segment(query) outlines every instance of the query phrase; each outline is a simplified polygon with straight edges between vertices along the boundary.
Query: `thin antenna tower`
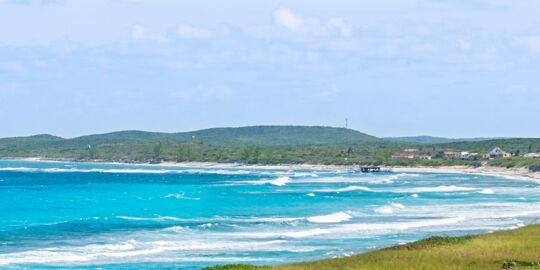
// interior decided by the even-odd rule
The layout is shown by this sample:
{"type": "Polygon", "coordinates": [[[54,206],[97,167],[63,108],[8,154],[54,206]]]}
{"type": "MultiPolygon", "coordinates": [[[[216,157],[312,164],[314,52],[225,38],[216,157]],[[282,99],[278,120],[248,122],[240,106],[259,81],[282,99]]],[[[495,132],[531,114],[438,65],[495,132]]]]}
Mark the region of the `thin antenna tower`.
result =
{"type": "Polygon", "coordinates": [[[345,128],[348,128],[348,118],[345,118],[345,128]]]}

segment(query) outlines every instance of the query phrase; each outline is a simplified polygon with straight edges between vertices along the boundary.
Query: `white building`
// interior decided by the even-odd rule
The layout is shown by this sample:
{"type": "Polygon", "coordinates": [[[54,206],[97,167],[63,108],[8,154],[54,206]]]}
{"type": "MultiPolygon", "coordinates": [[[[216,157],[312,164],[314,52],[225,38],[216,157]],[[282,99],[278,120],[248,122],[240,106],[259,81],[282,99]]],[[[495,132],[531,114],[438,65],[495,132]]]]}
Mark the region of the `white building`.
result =
{"type": "Polygon", "coordinates": [[[493,149],[493,150],[489,152],[489,158],[494,159],[500,158],[511,157],[511,153],[504,152],[501,148],[497,147],[493,149]]]}

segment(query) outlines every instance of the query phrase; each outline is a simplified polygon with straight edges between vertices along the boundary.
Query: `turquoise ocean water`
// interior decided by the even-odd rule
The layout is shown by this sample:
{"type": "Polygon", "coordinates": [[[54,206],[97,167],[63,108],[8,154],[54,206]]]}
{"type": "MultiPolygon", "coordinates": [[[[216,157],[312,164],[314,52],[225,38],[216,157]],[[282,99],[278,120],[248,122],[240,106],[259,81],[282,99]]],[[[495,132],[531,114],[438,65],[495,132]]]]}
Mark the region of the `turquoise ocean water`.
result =
{"type": "Polygon", "coordinates": [[[111,268],[128,269],[167,268],[196,269],[204,266],[228,263],[277,264],[344,256],[416,240],[433,235],[464,235],[518,227],[529,223],[540,216],[540,184],[538,180],[497,176],[423,173],[381,173],[367,174],[337,171],[188,168],[80,163],[57,163],[14,161],[0,161],[0,268],[111,268]]]}

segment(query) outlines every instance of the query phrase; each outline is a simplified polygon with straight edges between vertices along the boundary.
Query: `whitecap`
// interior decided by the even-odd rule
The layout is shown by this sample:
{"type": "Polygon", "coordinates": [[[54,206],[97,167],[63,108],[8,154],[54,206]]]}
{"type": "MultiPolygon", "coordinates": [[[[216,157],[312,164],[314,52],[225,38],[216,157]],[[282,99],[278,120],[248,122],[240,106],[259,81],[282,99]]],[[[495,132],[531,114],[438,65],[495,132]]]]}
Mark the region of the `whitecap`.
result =
{"type": "Polygon", "coordinates": [[[393,208],[389,206],[381,206],[383,207],[375,208],[374,210],[375,212],[383,214],[389,214],[393,213],[393,208]]]}
{"type": "Polygon", "coordinates": [[[306,194],[306,196],[314,197],[316,195],[313,193],[310,193],[306,194]]]}
{"type": "Polygon", "coordinates": [[[362,186],[349,186],[349,187],[337,189],[330,189],[314,190],[317,192],[343,192],[359,190],[366,191],[374,191],[370,189],[370,188],[362,186]]]}
{"type": "Polygon", "coordinates": [[[482,191],[478,191],[478,193],[483,194],[494,194],[494,191],[491,189],[487,188],[485,189],[480,190],[482,191]]]}
{"type": "Polygon", "coordinates": [[[373,211],[377,213],[384,214],[391,214],[396,210],[405,208],[405,206],[400,203],[392,203],[389,205],[383,206],[375,208],[373,211]]]}
{"type": "Polygon", "coordinates": [[[291,178],[287,177],[280,177],[276,179],[269,182],[270,184],[278,186],[283,186],[290,182],[291,182],[291,178]]]}
{"type": "Polygon", "coordinates": [[[468,191],[472,191],[477,190],[476,188],[453,186],[455,185],[446,186],[442,185],[444,186],[430,187],[422,187],[414,188],[403,190],[397,190],[393,192],[406,193],[417,193],[436,192],[451,192],[468,191]]]}
{"type": "Polygon", "coordinates": [[[173,221],[181,221],[183,220],[175,217],[163,216],[150,218],[140,217],[121,216],[115,216],[118,218],[127,220],[142,221],[168,221],[166,220],[173,221]]]}
{"type": "Polygon", "coordinates": [[[392,203],[391,205],[394,207],[402,209],[406,207],[404,206],[400,203],[392,203]]]}
{"type": "Polygon", "coordinates": [[[222,235],[255,238],[305,238],[332,234],[332,238],[337,234],[366,232],[372,234],[378,234],[393,231],[405,230],[415,228],[438,226],[453,224],[458,223],[465,220],[465,217],[451,217],[453,218],[433,219],[424,219],[415,221],[407,222],[372,223],[360,223],[340,224],[327,228],[319,228],[291,231],[254,232],[253,233],[247,232],[225,233],[222,235]]]}
{"type": "Polygon", "coordinates": [[[418,198],[418,194],[412,194],[411,196],[415,198],[418,198]]]}
{"type": "Polygon", "coordinates": [[[14,171],[27,172],[31,172],[38,171],[38,169],[36,168],[18,167],[8,167],[4,168],[0,168],[0,171],[14,171]]]}
{"type": "Polygon", "coordinates": [[[174,198],[179,199],[196,200],[200,200],[200,198],[188,197],[185,196],[185,193],[180,193],[182,194],[169,194],[165,196],[161,197],[162,198],[174,198]]]}
{"type": "Polygon", "coordinates": [[[315,223],[337,223],[350,220],[352,217],[346,213],[344,212],[337,212],[332,214],[326,215],[309,217],[306,219],[310,222],[315,223]]]}

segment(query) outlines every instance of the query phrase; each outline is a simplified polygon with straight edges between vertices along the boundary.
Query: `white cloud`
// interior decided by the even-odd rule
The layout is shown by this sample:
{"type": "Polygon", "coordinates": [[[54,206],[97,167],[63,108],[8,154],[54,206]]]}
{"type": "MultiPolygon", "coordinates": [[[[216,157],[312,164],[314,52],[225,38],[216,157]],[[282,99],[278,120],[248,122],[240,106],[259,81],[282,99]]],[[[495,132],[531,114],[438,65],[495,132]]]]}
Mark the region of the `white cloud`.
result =
{"type": "Polygon", "coordinates": [[[540,52],[540,36],[528,36],[526,37],[525,37],[518,39],[517,43],[529,49],[530,51],[535,52],[540,52]]]}
{"type": "Polygon", "coordinates": [[[18,84],[15,82],[6,82],[0,81],[0,94],[6,94],[15,93],[18,88],[18,84]]]}
{"type": "Polygon", "coordinates": [[[0,1],[0,3],[5,3],[15,5],[44,5],[51,4],[60,3],[63,1],[57,0],[3,0],[5,1],[0,1]]]}
{"type": "Polygon", "coordinates": [[[497,47],[494,45],[489,45],[483,52],[481,56],[487,59],[495,57],[497,53],[497,47]]]}
{"type": "MultiPolygon", "coordinates": [[[[302,16],[289,9],[281,8],[274,11],[273,16],[275,25],[279,28],[284,28],[293,32],[315,36],[327,36],[331,33],[336,31],[342,36],[348,38],[352,36],[352,28],[346,21],[341,18],[334,18],[328,21],[323,21],[319,18],[302,16]]],[[[265,31],[267,35],[275,34],[270,28],[265,31]]]]}
{"type": "Polygon", "coordinates": [[[439,48],[435,45],[429,42],[428,42],[412,46],[411,49],[413,52],[418,53],[422,55],[426,53],[435,53],[439,51],[439,48]]]}
{"type": "Polygon", "coordinates": [[[464,50],[468,50],[471,49],[471,44],[465,40],[460,38],[459,40],[458,38],[458,42],[460,49],[464,50]]]}
{"type": "Polygon", "coordinates": [[[167,40],[163,35],[156,33],[148,33],[145,28],[139,25],[133,25],[131,33],[133,39],[136,40],[152,41],[159,42],[166,42],[167,40]]]}
{"type": "Polygon", "coordinates": [[[178,26],[177,32],[180,37],[186,39],[209,39],[214,37],[214,33],[210,30],[199,27],[192,26],[187,24],[182,24],[178,26]]]}
{"type": "Polygon", "coordinates": [[[212,86],[204,88],[200,87],[199,87],[202,91],[204,96],[209,98],[220,99],[218,100],[226,99],[230,98],[234,93],[232,89],[227,86],[223,85],[214,85],[212,86]]]}
{"type": "Polygon", "coordinates": [[[235,95],[235,91],[229,87],[225,85],[197,85],[196,89],[175,91],[171,92],[171,96],[185,101],[194,101],[217,100],[226,100],[235,95]]]}
{"type": "Polygon", "coordinates": [[[527,86],[528,85],[522,84],[513,84],[504,89],[503,90],[504,93],[511,94],[524,94],[530,91],[532,89],[527,86]]]}
{"type": "Polygon", "coordinates": [[[274,12],[274,17],[275,23],[279,25],[294,31],[299,30],[299,29],[303,23],[303,21],[301,17],[290,10],[282,8],[280,8],[274,12]]]}
{"type": "Polygon", "coordinates": [[[0,62],[0,70],[2,70],[10,72],[23,72],[25,69],[24,65],[22,62],[18,61],[15,61],[11,62],[0,62]]]}
{"type": "Polygon", "coordinates": [[[347,38],[351,37],[352,33],[352,29],[343,19],[339,18],[334,18],[330,20],[330,24],[336,27],[339,31],[342,36],[347,38]]]}

